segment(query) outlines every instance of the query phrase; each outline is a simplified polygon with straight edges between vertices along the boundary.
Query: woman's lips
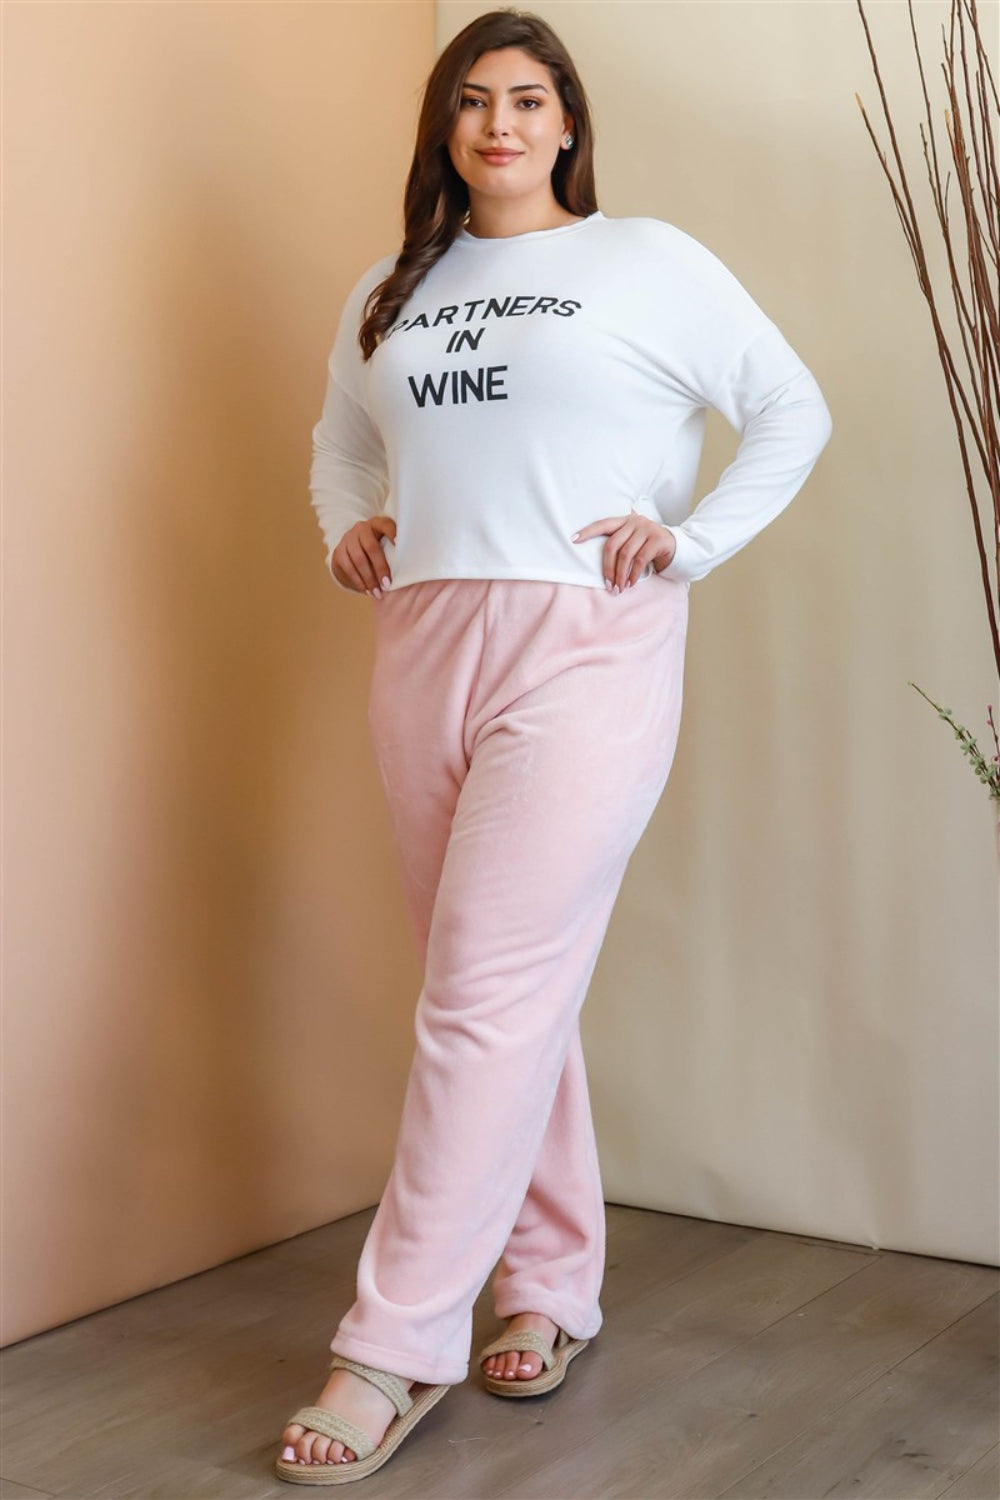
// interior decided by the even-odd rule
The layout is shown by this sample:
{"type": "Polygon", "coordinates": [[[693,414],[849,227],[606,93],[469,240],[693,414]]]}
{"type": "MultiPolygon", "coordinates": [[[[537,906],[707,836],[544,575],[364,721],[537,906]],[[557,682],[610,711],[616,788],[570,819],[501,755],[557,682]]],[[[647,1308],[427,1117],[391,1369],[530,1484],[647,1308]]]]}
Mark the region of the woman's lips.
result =
{"type": "Polygon", "coordinates": [[[484,160],[492,164],[502,164],[515,159],[522,153],[518,152],[513,152],[503,151],[501,152],[479,152],[484,160]]]}

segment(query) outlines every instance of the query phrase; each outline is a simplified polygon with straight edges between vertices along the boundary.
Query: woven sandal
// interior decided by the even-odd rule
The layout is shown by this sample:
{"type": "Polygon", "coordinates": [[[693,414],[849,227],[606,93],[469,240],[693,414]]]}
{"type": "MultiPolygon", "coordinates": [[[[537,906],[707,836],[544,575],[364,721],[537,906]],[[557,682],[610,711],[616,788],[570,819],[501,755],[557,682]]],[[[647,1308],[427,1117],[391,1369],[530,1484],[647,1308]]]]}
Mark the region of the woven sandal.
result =
{"type": "Polygon", "coordinates": [[[479,1364],[492,1355],[517,1350],[529,1350],[539,1354],[543,1362],[543,1370],[530,1379],[516,1376],[511,1380],[496,1378],[482,1371],[487,1390],[496,1395],[515,1398],[533,1396],[550,1390],[562,1383],[569,1362],[587,1346],[589,1339],[573,1339],[560,1327],[551,1346],[539,1331],[526,1329],[507,1332],[488,1344],[478,1353],[479,1364]]]}
{"type": "Polygon", "coordinates": [[[390,1422],[380,1442],[376,1446],[366,1433],[340,1415],[314,1405],[301,1408],[288,1420],[341,1442],[355,1453],[355,1459],[346,1463],[302,1463],[277,1458],[274,1470],[280,1479],[299,1484],[325,1485],[345,1483],[366,1477],[385,1463],[409,1431],[450,1389],[450,1385],[414,1383],[408,1391],[401,1379],[392,1373],[379,1370],[334,1353],[329,1368],[345,1368],[363,1377],[385,1393],[395,1405],[397,1414],[390,1422]]]}

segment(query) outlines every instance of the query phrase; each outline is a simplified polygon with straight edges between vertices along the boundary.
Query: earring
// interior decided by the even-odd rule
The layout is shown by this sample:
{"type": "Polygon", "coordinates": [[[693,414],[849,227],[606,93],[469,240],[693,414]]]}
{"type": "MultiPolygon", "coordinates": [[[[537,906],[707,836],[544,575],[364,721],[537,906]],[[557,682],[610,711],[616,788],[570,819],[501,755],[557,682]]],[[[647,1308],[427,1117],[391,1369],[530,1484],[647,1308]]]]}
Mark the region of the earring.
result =
{"type": "Polygon", "coordinates": [[[572,146],[573,142],[573,138],[572,134],[568,134],[565,141],[565,144],[567,148],[572,146]]]}

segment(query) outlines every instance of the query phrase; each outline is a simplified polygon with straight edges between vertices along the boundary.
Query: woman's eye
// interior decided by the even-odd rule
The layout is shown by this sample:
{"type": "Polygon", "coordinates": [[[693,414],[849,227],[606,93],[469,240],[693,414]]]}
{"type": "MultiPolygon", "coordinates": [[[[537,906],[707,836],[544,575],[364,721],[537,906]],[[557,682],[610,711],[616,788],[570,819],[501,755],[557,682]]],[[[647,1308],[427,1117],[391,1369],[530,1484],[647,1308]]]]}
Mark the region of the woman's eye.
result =
{"type": "MultiPolygon", "coordinates": [[[[542,101],[536,98],[530,97],[525,97],[518,103],[531,105],[534,108],[541,107],[542,101]]],[[[474,96],[464,96],[461,101],[462,107],[472,104],[480,104],[484,101],[474,96]]]]}

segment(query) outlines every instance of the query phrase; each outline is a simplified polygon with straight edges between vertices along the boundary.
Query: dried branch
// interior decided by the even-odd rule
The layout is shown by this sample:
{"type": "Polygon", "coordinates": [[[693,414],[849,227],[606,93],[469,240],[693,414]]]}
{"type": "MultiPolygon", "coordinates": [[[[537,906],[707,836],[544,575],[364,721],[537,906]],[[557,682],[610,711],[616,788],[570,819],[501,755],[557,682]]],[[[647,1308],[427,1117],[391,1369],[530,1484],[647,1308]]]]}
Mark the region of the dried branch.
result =
{"type": "Polygon", "coordinates": [[[906,0],[926,119],[918,126],[933,208],[947,260],[947,289],[954,311],[958,338],[945,332],[910,188],[862,0],[857,1],[891,146],[891,157],[882,149],[859,96],[855,97],[888,184],[930,316],[957,437],[973,527],[996,669],[1000,676],[1000,301],[996,277],[1000,256],[1000,185],[995,144],[1000,103],[980,30],[976,0],[951,0],[950,33],[942,32],[944,59],[941,68],[947,100],[944,121],[960,209],[953,223],[947,204],[953,171],[946,173],[944,184],[930,96],[914,19],[913,0],[906,0]],[[973,468],[975,453],[993,511],[982,501],[973,468]],[[993,543],[987,546],[987,515],[993,543]]]}

